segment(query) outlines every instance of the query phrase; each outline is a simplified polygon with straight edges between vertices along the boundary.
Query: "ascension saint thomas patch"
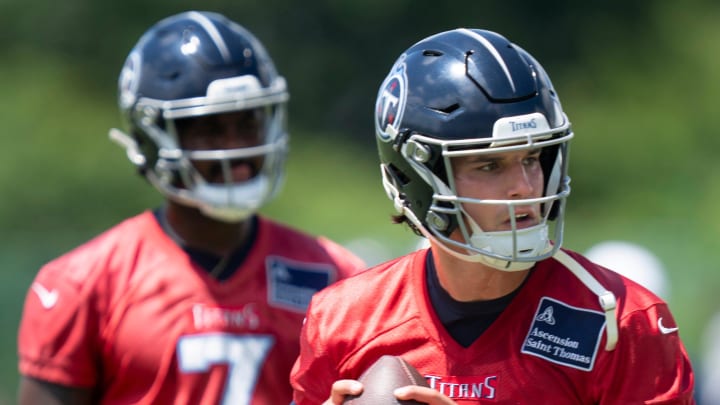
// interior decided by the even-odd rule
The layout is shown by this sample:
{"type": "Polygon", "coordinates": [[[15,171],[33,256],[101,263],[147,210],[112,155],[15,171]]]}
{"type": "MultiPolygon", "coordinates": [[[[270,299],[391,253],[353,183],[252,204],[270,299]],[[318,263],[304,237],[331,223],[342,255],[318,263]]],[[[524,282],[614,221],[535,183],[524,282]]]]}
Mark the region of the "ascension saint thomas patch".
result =
{"type": "Polygon", "coordinates": [[[266,258],[266,273],[268,285],[268,301],[270,305],[302,313],[305,312],[313,295],[336,280],[335,271],[333,266],[323,263],[312,263],[295,261],[275,256],[266,258]]]}
{"type": "Polygon", "coordinates": [[[522,353],[539,357],[554,363],[586,371],[592,370],[605,324],[605,317],[602,312],[588,309],[575,307],[549,297],[543,297],[539,304],[521,350],[522,353]]]}

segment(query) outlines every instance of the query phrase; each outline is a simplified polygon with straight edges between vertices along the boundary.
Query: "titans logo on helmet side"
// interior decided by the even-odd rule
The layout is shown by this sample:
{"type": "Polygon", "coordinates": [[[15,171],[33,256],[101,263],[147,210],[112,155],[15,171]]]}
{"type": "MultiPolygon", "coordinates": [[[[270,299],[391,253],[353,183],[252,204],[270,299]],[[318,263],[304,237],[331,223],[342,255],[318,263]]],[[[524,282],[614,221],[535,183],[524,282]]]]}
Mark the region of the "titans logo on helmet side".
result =
{"type": "Polygon", "coordinates": [[[375,113],[375,121],[376,131],[381,140],[387,142],[393,140],[398,131],[406,105],[407,89],[407,81],[406,66],[404,62],[404,57],[401,57],[383,83],[377,97],[375,113]]]}
{"type": "Polygon", "coordinates": [[[137,91],[140,80],[140,75],[141,57],[140,53],[136,51],[132,51],[126,60],[121,72],[119,79],[119,94],[120,92],[119,102],[121,109],[126,109],[131,107],[135,103],[137,96],[137,91]]]}

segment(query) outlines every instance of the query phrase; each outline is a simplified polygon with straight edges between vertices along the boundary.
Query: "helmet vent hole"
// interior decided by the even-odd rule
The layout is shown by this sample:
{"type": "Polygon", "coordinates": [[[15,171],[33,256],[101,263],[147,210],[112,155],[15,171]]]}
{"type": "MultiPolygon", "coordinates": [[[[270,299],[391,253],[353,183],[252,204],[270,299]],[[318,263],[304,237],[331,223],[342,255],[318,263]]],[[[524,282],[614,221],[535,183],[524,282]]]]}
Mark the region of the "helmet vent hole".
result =
{"type": "Polygon", "coordinates": [[[438,57],[444,55],[444,53],[440,51],[436,50],[424,50],[422,54],[425,56],[438,57]]]}
{"type": "Polygon", "coordinates": [[[410,178],[406,175],[394,165],[391,164],[387,166],[387,171],[398,184],[399,186],[404,187],[410,182],[410,178]]]}
{"type": "Polygon", "coordinates": [[[453,104],[442,108],[434,108],[435,111],[445,114],[451,114],[460,108],[460,106],[457,102],[453,104]]]}
{"type": "Polygon", "coordinates": [[[167,72],[163,75],[166,80],[172,81],[177,80],[180,76],[180,72],[176,70],[171,71],[167,72]]]}
{"type": "Polygon", "coordinates": [[[460,108],[460,105],[456,103],[455,103],[443,109],[442,111],[448,114],[449,114],[455,111],[460,108]]]}

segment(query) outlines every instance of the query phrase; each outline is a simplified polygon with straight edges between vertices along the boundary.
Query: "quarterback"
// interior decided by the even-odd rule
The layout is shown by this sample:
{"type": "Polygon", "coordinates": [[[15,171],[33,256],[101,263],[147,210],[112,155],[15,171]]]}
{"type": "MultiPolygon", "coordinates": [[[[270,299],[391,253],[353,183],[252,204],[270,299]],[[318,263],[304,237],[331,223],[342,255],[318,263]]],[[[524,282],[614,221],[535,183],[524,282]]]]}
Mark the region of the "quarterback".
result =
{"type": "Polygon", "coordinates": [[[112,130],[110,136],[124,147],[128,157],[143,176],[167,198],[163,206],[129,218],[88,242],[42,267],[26,298],[18,339],[20,404],[288,404],[293,393],[287,378],[299,349],[298,334],[312,294],[363,267],[362,261],[329,239],[308,235],[256,213],[277,192],[282,181],[288,138],[285,127],[287,88],[261,43],[248,30],[218,14],[192,11],[167,17],[150,28],[131,51],[119,77],[119,103],[129,131],[112,130]]]}
{"type": "Polygon", "coordinates": [[[457,29],[430,36],[410,47],[399,57],[378,90],[375,112],[375,127],[383,185],[397,212],[394,221],[405,223],[429,240],[429,247],[379,265],[320,292],[313,298],[302,332],[301,351],[291,376],[296,405],[340,404],[346,395],[357,395],[364,389],[356,378],[381,355],[399,355],[423,373],[430,387],[407,386],[394,391],[398,399],[412,399],[429,404],[693,404],[694,375],[678,327],[666,303],[644,287],[571,251],[562,248],[565,203],[569,194],[568,145],[574,134],[550,80],[543,68],[529,53],[497,33],[478,29],[457,29]]]}

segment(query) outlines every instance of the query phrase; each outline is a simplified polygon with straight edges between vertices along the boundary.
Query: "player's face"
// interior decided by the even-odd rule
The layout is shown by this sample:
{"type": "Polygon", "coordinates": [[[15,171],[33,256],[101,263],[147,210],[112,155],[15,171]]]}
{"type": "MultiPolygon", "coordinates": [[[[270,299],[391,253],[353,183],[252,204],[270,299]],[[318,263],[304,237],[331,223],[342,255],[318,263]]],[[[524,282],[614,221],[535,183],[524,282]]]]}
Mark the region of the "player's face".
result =
{"type": "MultiPolygon", "coordinates": [[[[175,121],[181,147],[185,150],[221,150],[245,148],[262,144],[264,133],[265,113],[264,109],[256,109],[194,117],[175,121]]],[[[238,182],[246,181],[256,175],[262,165],[263,157],[232,159],[231,170],[232,182],[238,182]]],[[[192,163],[198,171],[209,183],[223,183],[225,179],[221,163],[217,161],[204,161],[196,160],[192,163]]]]}
{"type": "MultiPolygon", "coordinates": [[[[453,158],[452,164],[457,196],[477,199],[514,200],[542,197],[543,192],[544,178],[539,158],[540,149],[517,151],[487,155],[478,155],[453,158]]],[[[464,203],[463,208],[485,232],[511,230],[510,210],[504,204],[480,204],[464,203]]],[[[516,225],[519,229],[535,225],[540,221],[540,204],[515,206],[516,225]]]]}

